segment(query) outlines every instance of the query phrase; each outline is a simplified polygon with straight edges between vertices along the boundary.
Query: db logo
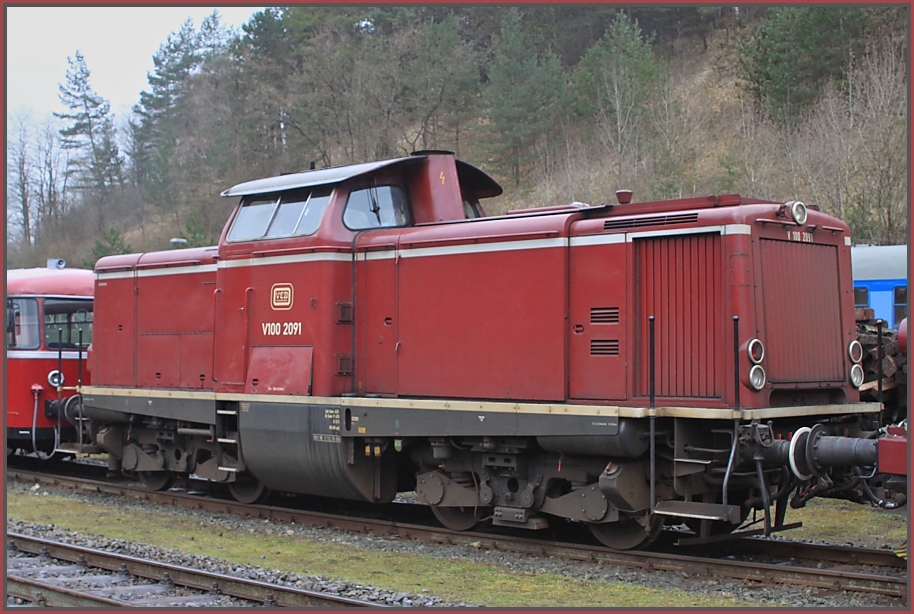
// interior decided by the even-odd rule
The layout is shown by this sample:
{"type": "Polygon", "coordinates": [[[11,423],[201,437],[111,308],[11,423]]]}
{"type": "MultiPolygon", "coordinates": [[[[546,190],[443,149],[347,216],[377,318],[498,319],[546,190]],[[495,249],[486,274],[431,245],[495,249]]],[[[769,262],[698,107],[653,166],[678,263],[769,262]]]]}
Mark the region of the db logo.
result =
{"type": "Polygon", "coordinates": [[[289,283],[279,283],[273,285],[271,291],[271,306],[273,310],[290,310],[293,304],[293,286],[289,283]]]}

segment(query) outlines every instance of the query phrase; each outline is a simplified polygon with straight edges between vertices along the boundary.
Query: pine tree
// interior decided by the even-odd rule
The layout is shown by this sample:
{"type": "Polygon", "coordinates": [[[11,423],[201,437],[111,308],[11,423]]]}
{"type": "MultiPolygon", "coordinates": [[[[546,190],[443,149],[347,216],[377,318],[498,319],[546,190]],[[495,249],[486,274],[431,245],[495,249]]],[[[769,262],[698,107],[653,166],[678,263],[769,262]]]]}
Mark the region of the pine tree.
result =
{"type": "Polygon", "coordinates": [[[548,49],[540,51],[534,41],[525,40],[521,26],[521,14],[516,8],[511,8],[504,16],[499,33],[494,42],[494,56],[488,71],[488,83],[483,92],[486,104],[485,115],[487,122],[487,147],[494,163],[513,179],[516,187],[520,185],[522,172],[528,161],[527,157],[535,141],[558,123],[562,108],[560,104],[563,87],[563,74],[558,57],[548,49]]]}
{"type": "Polygon", "coordinates": [[[187,19],[177,32],[168,35],[165,43],[160,46],[153,58],[154,71],[147,74],[149,90],[141,92],[140,101],[134,108],[135,117],[132,123],[134,147],[134,162],[138,179],[154,202],[163,198],[159,192],[164,186],[167,166],[173,161],[171,154],[177,137],[174,116],[174,112],[184,92],[187,79],[201,63],[197,34],[194,29],[192,20],[187,19]]]}
{"type": "Polygon", "coordinates": [[[110,110],[110,103],[95,92],[90,83],[90,72],[81,53],[77,51],[74,58],[68,58],[68,68],[65,84],[58,85],[60,102],[70,111],[53,115],[70,123],[60,131],[62,146],[69,154],[67,175],[73,179],[72,187],[81,191],[84,202],[89,203],[96,209],[99,227],[103,227],[105,202],[111,195],[113,189],[123,184],[123,170],[124,162],[117,145],[114,118],[110,110]]]}
{"type": "Polygon", "coordinates": [[[642,155],[643,142],[648,140],[648,110],[660,93],[668,77],[652,48],[650,38],[644,36],[637,21],[632,21],[619,11],[602,39],[587,52],[581,61],[575,74],[575,110],[581,117],[594,119],[599,127],[598,135],[611,155],[616,178],[624,176],[642,155]]]}
{"type": "Polygon", "coordinates": [[[70,173],[81,175],[82,181],[78,187],[104,190],[119,185],[122,180],[123,161],[116,143],[116,132],[109,102],[94,91],[90,83],[91,74],[81,53],[77,51],[74,59],[68,58],[69,65],[65,84],[59,85],[59,99],[69,112],[55,112],[54,116],[72,123],[60,131],[63,148],[70,152],[70,173]]]}

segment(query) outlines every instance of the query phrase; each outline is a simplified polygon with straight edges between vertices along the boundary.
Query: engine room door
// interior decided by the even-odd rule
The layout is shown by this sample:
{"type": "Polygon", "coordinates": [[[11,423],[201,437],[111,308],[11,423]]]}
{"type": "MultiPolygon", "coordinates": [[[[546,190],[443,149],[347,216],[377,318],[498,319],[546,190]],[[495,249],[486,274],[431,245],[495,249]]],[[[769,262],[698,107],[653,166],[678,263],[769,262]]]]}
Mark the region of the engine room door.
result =
{"type": "Polygon", "coordinates": [[[360,235],[356,248],[356,295],[354,299],[355,307],[356,363],[356,392],[365,394],[395,395],[397,388],[397,352],[398,338],[397,277],[399,232],[387,231],[372,231],[360,235]],[[364,239],[369,235],[372,239],[369,246],[364,239]]]}
{"type": "Polygon", "coordinates": [[[591,237],[571,238],[569,285],[570,306],[569,317],[569,396],[573,399],[591,399],[622,400],[627,398],[627,356],[631,351],[627,344],[628,317],[627,296],[627,246],[624,235],[604,235],[594,242],[591,237]]]}

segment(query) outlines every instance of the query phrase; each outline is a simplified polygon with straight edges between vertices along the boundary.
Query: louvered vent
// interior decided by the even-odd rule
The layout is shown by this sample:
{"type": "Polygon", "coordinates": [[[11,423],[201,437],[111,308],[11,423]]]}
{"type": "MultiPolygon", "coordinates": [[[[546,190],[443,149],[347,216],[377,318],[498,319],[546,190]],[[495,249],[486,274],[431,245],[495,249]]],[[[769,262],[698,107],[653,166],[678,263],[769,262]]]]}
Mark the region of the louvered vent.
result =
{"type": "MultiPolygon", "coordinates": [[[[700,234],[636,239],[633,243],[633,256],[635,335],[641,345],[636,352],[636,391],[646,397],[649,393],[649,316],[655,316],[656,332],[656,393],[658,397],[720,398],[724,387],[723,356],[732,356],[732,348],[724,345],[728,325],[732,328],[732,321],[724,315],[725,285],[721,263],[723,255],[722,234],[714,232],[700,234]]],[[[770,359],[766,350],[766,370],[770,359]]]]}
{"type": "Polygon", "coordinates": [[[590,317],[591,324],[614,324],[619,323],[619,307],[596,307],[591,308],[590,317]]]}
{"type": "Polygon", "coordinates": [[[619,356],[620,344],[619,340],[595,340],[591,340],[591,355],[598,356],[619,356]]]}
{"type": "Polygon", "coordinates": [[[846,382],[846,357],[843,350],[845,346],[841,303],[833,298],[841,294],[841,285],[838,249],[834,246],[764,239],[760,241],[761,268],[763,287],[761,294],[765,326],[768,333],[764,338],[766,353],[763,365],[768,373],[768,380],[773,383],[819,382],[846,382]],[[790,310],[784,310],[783,305],[791,305],[790,310]]]}
{"type": "Polygon", "coordinates": [[[689,213],[687,214],[677,214],[621,219],[609,219],[604,222],[604,230],[635,228],[649,226],[661,226],[685,224],[697,222],[698,218],[698,213],[689,213]]]}

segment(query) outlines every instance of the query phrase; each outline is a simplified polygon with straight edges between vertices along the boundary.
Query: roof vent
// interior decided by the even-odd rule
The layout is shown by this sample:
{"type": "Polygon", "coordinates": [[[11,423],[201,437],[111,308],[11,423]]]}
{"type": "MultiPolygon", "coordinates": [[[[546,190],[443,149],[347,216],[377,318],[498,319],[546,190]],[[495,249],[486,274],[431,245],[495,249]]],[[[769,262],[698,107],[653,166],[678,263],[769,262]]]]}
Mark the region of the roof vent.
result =
{"type": "Polygon", "coordinates": [[[64,269],[66,265],[65,259],[52,258],[47,260],[47,269],[64,269]]]}
{"type": "Polygon", "coordinates": [[[623,189],[615,191],[615,193],[618,203],[622,205],[629,204],[631,201],[633,193],[631,190],[623,189]]]}

